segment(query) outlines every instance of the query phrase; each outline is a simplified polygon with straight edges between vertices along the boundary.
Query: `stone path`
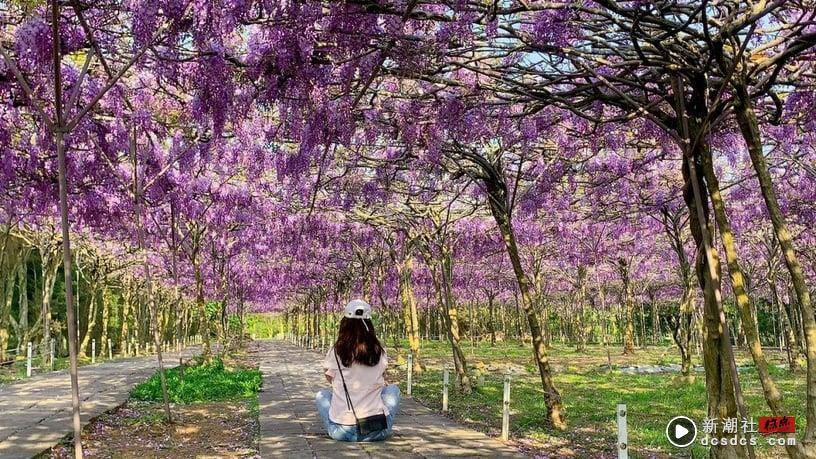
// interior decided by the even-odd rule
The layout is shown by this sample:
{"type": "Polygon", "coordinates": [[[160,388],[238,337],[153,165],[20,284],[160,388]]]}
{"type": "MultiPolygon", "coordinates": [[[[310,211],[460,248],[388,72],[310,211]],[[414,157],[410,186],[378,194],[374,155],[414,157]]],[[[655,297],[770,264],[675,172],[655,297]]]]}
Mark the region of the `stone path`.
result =
{"type": "MultiPolygon", "coordinates": [[[[29,458],[56,444],[67,434],[72,433],[70,379],[66,370],[37,375],[31,378],[0,387],[0,459],[29,458]]],[[[84,426],[91,419],[124,403],[127,399],[131,388],[154,373],[157,365],[155,356],[123,359],[79,367],[79,377],[81,404],[81,418],[84,426]]],[[[177,366],[180,354],[173,352],[164,354],[166,365],[177,366]]],[[[197,348],[189,348],[181,353],[186,358],[194,354],[197,348]]]]}
{"type": "Polygon", "coordinates": [[[393,437],[382,443],[351,443],[334,441],[327,436],[315,410],[314,401],[315,393],[326,385],[321,368],[322,354],[300,348],[284,341],[260,341],[255,346],[264,378],[263,390],[260,394],[260,457],[265,458],[280,457],[295,458],[395,457],[406,458],[449,457],[524,457],[517,450],[479,432],[462,426],[404,397],[395,421],[393,437]]]}

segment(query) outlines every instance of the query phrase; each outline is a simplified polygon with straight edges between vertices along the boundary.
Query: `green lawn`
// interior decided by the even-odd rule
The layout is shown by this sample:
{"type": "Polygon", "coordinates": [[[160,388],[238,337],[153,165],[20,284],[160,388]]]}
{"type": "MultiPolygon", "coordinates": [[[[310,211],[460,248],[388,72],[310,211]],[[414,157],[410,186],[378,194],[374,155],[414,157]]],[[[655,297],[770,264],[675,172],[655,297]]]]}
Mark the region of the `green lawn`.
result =
{"type": "MultiPolygon", "coordinates": [[[[169,400],[174,403],[188,403],[219,401],[247,398],[257,398],[257,393],[260,389],[262,382],[261,372],[256,368],[248,368],[243,366],[227,367],[221,359],[216,358],[210,363],[204,363],[200,358],[192,365],[186,365],[168,369],[165,372],[169,400]]],[[[159,402],[163,400],[160,377],[157,371],[146,381],[136,386],[131,392],[131,397],[136,400],[159,402]]]]}
{"type": "MultiPolygon", "coordinates": [[[[616,441],[615,409],[618,403],[627,403],[630,446],[634,456],[671,455],[693,455],[698,458],[705,454],[705,448],[698,446],[691,451],[673,448],[665,438],[664,432],[667,421],[676,415],[685,415],[699,422],[705,417],[706,404],[704,375],[697,372],[697,380],[691,383],[676,384],[672,374],[642,375],[625,374],[616,369],[617,365],[678,363],[676,352],[672,347],[654,347],[639,351],[633,356],[622,357],[617,346],[610,349],[613,362],[613,371],[606,370],[606,351],[600,346],[590,347],[587,353],[576,353],[572,347],[556,345],[550,350],[556,373],[555,380],[564,400],[569,428],[565,433],[546,427],[546,411],[541,392],[539,379],[533,364],[530,346],[517,343],[478,344],[473,348],[468,342],[465,346],[465,353],[475,373],[483,375],[483,383],[468,397],[451,390],[450,401],[451,415],[486,431],[497,433],[501,430],[502,367],[510,363],[517,368],[524,367],[527,373],[511,377],[511,436],[521,443],[533,445],[547,454],[597,455],[601,453],[613,454],[616,441]]],[[[424,373],[414,375],[414,397],[426,405],[441,410],[442,365],[451,361],[447,342],[423,342],[422,355],[428,367],[424,373]]],[[[772,371],[798,426],[804,425],[804,407],[805,391],[803,374],[792,375],[785,370],[773,367],[772,371]]],[[[740,373],[742,385],[752,418],[769,414],[755,372],[749,369],[740,373]]],[[[406,343],[401,343],[401,351],[389,347],[394,379],[399,378],[404,393],[404,367],[396,365],[404,361],[406,343]]],[[[780,452],[766,445],[757,449],[760,456],[775,457],[780,452]]],[[[738,364],[747,364],[747,355],[741,351],[738,356],[738,364]]],[[[774,353],[769,356],[772,362],[778,363],[782,357],[774,353]]]]}

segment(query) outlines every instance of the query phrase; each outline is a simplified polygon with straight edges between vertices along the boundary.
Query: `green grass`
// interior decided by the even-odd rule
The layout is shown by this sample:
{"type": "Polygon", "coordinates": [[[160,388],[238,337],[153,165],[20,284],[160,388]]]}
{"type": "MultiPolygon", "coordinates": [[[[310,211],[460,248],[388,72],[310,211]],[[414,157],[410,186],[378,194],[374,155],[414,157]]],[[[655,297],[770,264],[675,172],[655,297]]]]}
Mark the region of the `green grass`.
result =
{"type": "MultiPolygon", "coordinates": [[[[675,383],[673,374],[631,375],[614,369],[619,365],[635,363],[643,364],[678,363],[676,351],[670,347],[638,350],[634,357],[621,357],[619,347],[612,347],[613,371],[605,370],[606,352],[601,346],[590,347],[587,353],[576,353],[571,346],[556,345],[550,352],[556,370],[555,383],[563,397],[569,429],[563,432],[548,428],[546,421],[546,411],[537,370],[533,365],[530,346],[517,343],[502,343],[495,346],[478,344],[472,347],[468,343],[463,349],[470,365],[483,375],[484,381],[471,395],[463,395],[451,389],[449,405],[452,416],[470,423],[483,430],[497,432],[501,427],[502,372],[487,370],[510,363],[527,368],[527,374],[511,377],[511,435],[516,438],[528,438],[547,445],[567,444],[587,449],[590,455],[614,454],[616,439],[615,411],[618,403],[627,403],[630,446],[635,457],[658,454],[705,456],[706,448],[696,445],[692,451],[677,449],[669,444],[664,433],[667,422],[676,415],[685,415],[699,422],[706,416],[705,375],[698,372],[693,383],[675,383]]],[[[413,397],[435,409],[441,409],[442,364],[451,362],[449,346],[443,342],[422,342],[422,357],[428,367],[427,371],[414,375],[413,397]]],[[[805,424],[805,390],[803,374],[791,374],[786,370],[772,366],[771,371],[785,399],[785,405],[797,419],[797,427],[805,424]]],[[[769,414],[756,373],[751,367],[739,373],[750,415],[754,418],[769,414]]],[[[407,343],[401,343],[401,349],[388,348],[393,365],[403,360],[407,343]]],[[[758,448],[759,456],[776,457],[780,450],[765,445],[758,448]]],[[[404,393],[404,367],[396,371],[404,393]]],[[[747,355],[740,353],[737,359],[742,366],[748,363],[747,355]]],[[[781,355],[770,354],[769,359],[774,363],[781,363],[781,355]]]]}
{"type": "MultiPolygon", "coordinates": [[[[220,401],[233,399],[254,397],[260,388],[262,381],[261,373],[256,369],[226,367],[220,359],[214,359],[212,363],[206,364],[199,362],[192,366],[177,367],[166,371],[168,395],[171,402],[187,404],[198,402],[220,401]]],[[[146,381],[136,386],[131,393],[132,399],[147,401],[162,401],[160,376],[157,372],[146,381]]]]}

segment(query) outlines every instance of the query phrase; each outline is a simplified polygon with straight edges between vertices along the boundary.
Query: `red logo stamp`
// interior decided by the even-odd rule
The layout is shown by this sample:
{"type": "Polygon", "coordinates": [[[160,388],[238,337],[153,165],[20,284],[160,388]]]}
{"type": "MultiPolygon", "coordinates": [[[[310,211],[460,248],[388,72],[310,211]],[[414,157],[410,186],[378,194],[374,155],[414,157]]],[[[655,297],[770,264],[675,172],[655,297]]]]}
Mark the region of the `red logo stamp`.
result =
{"type": "Polygon", "coordinates": [[[758,431],[763,434],[788,433],[796,433],[795,424],[795,417],[791,416],[771,416],[769,417],[759,417],[758,426],[758,431]]]}

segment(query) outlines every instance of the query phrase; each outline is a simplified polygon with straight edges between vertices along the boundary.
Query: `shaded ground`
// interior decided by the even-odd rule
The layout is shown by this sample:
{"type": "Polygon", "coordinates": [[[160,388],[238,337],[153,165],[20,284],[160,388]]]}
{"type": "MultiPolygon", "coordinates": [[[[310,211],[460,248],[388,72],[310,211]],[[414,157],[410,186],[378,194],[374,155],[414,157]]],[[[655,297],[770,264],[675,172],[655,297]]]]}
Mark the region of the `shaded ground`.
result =
{"type": "MultiPolygon", "coordinates": [[[[58,443],[61,438],[72,431],[71,410],[70,379],[66,371],[57,371],[51,373],[36,375],[30,379],[0,386],[0,459],[28,458],[58,443]]],[[[126,401],[131,388],[151,375],[157,366],[155,356],[116,360],[82,367],[79,372],[82,422],[86,423],[91,419],[119,406],[126,401]]],[[[170,353],[165,355],[167,364],[171,366],[178,361],[178,354],[170,353]]],[[[184,351],[185,358],[191,355],[198,349],[192,348],[184,351]]]]}
{"type": "MultiPolygon", "coordinates": [[[[240,397],[233,400],[197,402],[189,404],[172,404],[173,423],[166,423],[163,404],[155,402],[130,400],[118,408],[103,414],[88,424],[84,430],[83,445],[86,458],[239,458],[258,457],[257,439],[258,429],[258,408],[257,395],[248,398],[240,397]]],[[[257,361],[244,351],[235,355],[223,358],[225,366],[257,368],[257,361]]],[[[73,457],[73,446],[67,439],[44,454],[40,458],[68,459],[73,457]]]]}
{"type": "MultiPolygon", "coordinates": [[[[161,403],[130,401],[123,406],[98,418],[85,428],[83,440],[85,456],[91,458],[170,458],[191,458],[195,457],[242,458],[257,456],[256,434],[257,430],[257,404],[253,401],[237,401],[202,403],[173,406],[174,423],[170,424],[164,423],[164,412],[161,403]]],[[[73,448],[62,443],[40,458],[73,458],[73,448]]]]}

